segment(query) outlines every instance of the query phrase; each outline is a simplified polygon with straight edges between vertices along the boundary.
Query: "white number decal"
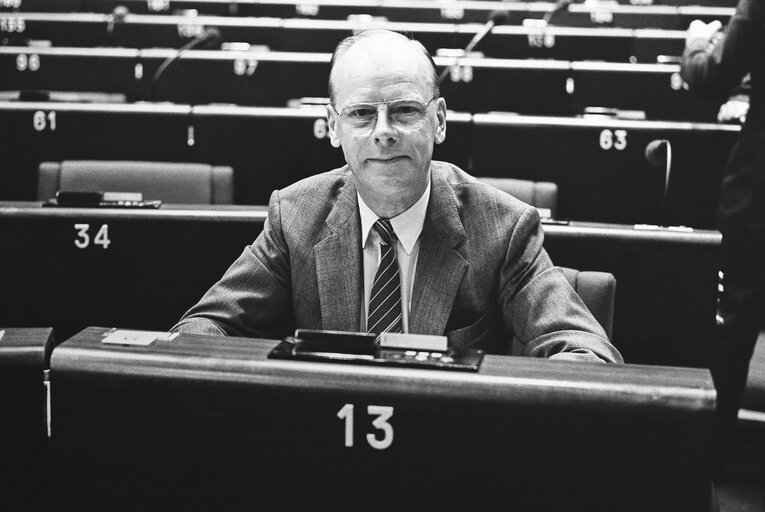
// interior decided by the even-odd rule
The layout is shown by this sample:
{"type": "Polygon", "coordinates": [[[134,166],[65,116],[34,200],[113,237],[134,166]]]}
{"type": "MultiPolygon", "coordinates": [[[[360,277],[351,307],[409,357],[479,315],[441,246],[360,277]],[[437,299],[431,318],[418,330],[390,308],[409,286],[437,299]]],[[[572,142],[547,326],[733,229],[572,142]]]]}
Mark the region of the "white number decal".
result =
{"type": "Polygon", "coordinates": [[[345,442],[344,440],[345,447],[353,447],[353,418],[354,404],[345,404],[340,410],[337,414],[338,418],[345,420],[345,442]]]}
{"type": "Polygon", "coordinates": [[[169,10],[169,0],[147,0],[147,6],[149,11],[154,12],[160,12],[169,10]]]}
{"type": "Polygon", "coordinates": [[[16,66],[18,71],[24,71],[28,70],[33,72],[38,70],[40,66],[40,59],[38,54],[32,54],[28,55],[24,54],[18,54],[16,60],[16,66]]]}
{"type": "Polygon", "coordinates": [[[393,416],[393,407],[387,406],[380,406],[370,405],[367,409],[368,414],[379,416],[371,423],[375,428],[382,431],[383,435],[382,439],[377,439],[375,435],[370,433],[366,435],[367,441],[371,447],[378,450],[382,450],[387,448],[393,443],[393,426],[387,421],[393,416]]]}
{"type": "Polygon", "coordinates": [[[320,118],[315,120],[313,127],[313,133],[316,139],[321,139],[328,137],[328,130],[327,121],[324,119],[320,118]]]}
{"type": "MultiPolygon", "coordinates": [[[[75,246],[80,249],[85,249],[90,245],[89,224],[75,224],[74,227],[77,232],[75,241],[74,242],[75,246]]],[[[108,233],[108,224],[103,224],[96,233],[95,237],[93,239],[93,245],[100,245],[103,249],[107,249],[111,242],[108,233]]]]}
{"type": "Polygon", "coordinates": [[[102,246],[103,249],[107,249],[111,242],[108,235],[108,224],[103,224],[99,229],[94,238],[94,244],[102,246]]]}
{"type": "Polygon", "coordinates": [[[441,15],[443,19],[454,20],[462,20],[464,17],[464,9],[461,7],[447,7],[441,9],[441,15]]]}
{"type": "Polygon", "coordinates": [[[627,148],[627,134],[626,130],[619,129],[621,130],[615,130],[614,133],[616,139],[614,143],[614,149],[621,151],[627,148]]]}
{"type": "Polygon", "coordinates": [[[603,150],[609,150],[613,148],[620,151],[626,149],[627,145],[627,131],[622,129],[612,131],[608,129],[605,129],[600,132],[599,140],[600,146],[603,150]]]}
{"type": "Polygon", "coordinates": [[[178,25],[178,33],[179,37],[191,39],[201,37],[204,35],[204,29],[203,25],[196,23],[182,23],[178,25]]]}
{"type": "MultiPolygon", "coordinates": [[[[366,440],[371,447],[378,450],[384,450],[391,446],[394,436],[393,428],[388,420],[393,416],[394,410],[392,406],[381,406],[371,405],[367,407],[367,413],[371,416],[377,416],[372,422],[372,426],[378,430],[382,431],[382,438],[378,439],[373,433],[366,434],[366,440]]],[[[354,404],[346,404],[337,412],[337,417],[344,420],[344,443],[345,447],[354,447],[354,442],[353,436],[354,430],[354,404]]]]}
{"type": "Polygon", "coordinates": [[[450,78],[452,82],[463,82],[467,83],[472,82],[473,78],[473,70],[472,66],[462,65],[453,65],[450,69],[450,78]]]}
{"type": "Polygon", "coordinates": [[[546,32],[545,30],[540,30],[538,31],[534,31],[529,33],[527,37],[529,47],[536,48],[553,48],[555,45],[555,34],[546,32]]]}
{"type": "Polygon", "coordinates": [[[305,3],[303,4],[296,4],[295,6],[297,14],[303,16],[317,16],[319,12],[319,5],[315,4],[305,3]]]}
{"type": "Polygon", "coordinates": [[[258,65],[258,60],[254,59],[234,59],[234,71],[235,75],[240,76],[253,76],[258,65]]]}
{"type": "Polygon", "coordinates": [[[52,131],[56,131],[56,115],[55,111],[48,112],[47,114],[42,111],[36,111],[33,115],[33,126],[36,131],[42,131],[48,128],[52,131]]]}
{"type": "Polygon", "coordinates": [[[77,232],[77,237],[74,242],[75,246],[81,249],[87,248],[90,242],[90,238],[88,234],[89,224],[75,224],[74,227],[77,232]]]}
{"type": "Polygon", "coordinates": [[[18,17],[0,17],[0,32],[13,33],[23,33],[25,30],[25,19],[18,17]]]}

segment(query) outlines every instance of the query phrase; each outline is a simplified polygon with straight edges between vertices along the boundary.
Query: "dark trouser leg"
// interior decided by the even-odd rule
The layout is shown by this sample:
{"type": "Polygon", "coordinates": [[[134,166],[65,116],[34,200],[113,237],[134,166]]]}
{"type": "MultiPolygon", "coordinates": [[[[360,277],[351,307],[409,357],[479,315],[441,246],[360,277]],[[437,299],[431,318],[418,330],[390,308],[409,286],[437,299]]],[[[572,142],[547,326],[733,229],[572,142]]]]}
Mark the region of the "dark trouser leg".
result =
{"type": "Polygon", "coordinates": [[[716,345],[711,369],[718,395],[717,404],[719,433],[718,438],[718,464],[722,463],[722,458],[735,432],[737,417],[746,383],[750,359],[765,316],[765,234],[734,230],[724,232],[722,250],[723,290],[720,296],[718,311],[719,336],[716,345]]]}

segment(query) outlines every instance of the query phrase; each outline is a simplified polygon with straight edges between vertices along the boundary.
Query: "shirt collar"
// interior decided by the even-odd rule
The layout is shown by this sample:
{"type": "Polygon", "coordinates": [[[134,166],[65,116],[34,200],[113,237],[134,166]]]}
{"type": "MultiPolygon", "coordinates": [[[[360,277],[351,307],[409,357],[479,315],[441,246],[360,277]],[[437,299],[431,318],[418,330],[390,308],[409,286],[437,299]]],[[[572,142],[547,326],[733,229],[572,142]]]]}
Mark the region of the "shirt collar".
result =
{"type": "MultiPolygon", "coordinates": [[[[410,254],[415,244],[421,233],[423,227],[429,200],[431,185],[429,180],[425,191],[415,204],[405,211],[398,215],[390,219],[391,224],[406,253],[410,254]]],[[[360,195],[357,192],[358,199],[359,211],[361,220],[362,248],[366,246],[370,232],[374,224],[380,217],[375,214],[364,202],[360,195]]]]}

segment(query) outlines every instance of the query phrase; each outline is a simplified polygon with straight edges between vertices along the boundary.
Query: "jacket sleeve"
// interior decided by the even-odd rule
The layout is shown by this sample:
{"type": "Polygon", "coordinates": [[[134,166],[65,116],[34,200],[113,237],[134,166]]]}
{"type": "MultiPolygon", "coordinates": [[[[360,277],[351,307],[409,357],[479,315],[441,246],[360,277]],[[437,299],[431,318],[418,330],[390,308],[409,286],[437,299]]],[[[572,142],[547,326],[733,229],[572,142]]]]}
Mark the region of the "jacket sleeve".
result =
{"type": "Polygon", "coordinates": [[[762,58],[755,53],[757,47],[754,43],[755,31],[762,29],[757,25],[762,23],[762,0],[740,0],[735,12],[728,24],[722,37],[713,38],[711,41],[703,38],[690,41],[687,45],[682,56],[681,73],[690,90],[704,97],[720,101],[724,101],[740,83],[752,66],[753,59],[762,58]]]}
{"type": "Polygon", "coordinates": [[[587,308],[561,271],[555,268],[543,247],[543,232],[536,209],[528,207],[517,223],[511,237],[502,270],[499,294],[504,320],[522,346],[524,356],[606,362],[623,363],[622,356],[609,341],[603,329],[587,308]]]}
{"type": "Polygon", "coordinates": [[[172,330],[187,333],[255,337],[281,337],[286,334],[286,326],[292,325],[292,318],[284,318],[292,312],[291,301],[289,252],[281,227],[281,217],[279,191],[274,191],[269,202],[268,215],[262,232],[250,246],[246,247],[241,255],[229,268],[220,280],[209,289],[198,303],[185,313],[172,330]]]}

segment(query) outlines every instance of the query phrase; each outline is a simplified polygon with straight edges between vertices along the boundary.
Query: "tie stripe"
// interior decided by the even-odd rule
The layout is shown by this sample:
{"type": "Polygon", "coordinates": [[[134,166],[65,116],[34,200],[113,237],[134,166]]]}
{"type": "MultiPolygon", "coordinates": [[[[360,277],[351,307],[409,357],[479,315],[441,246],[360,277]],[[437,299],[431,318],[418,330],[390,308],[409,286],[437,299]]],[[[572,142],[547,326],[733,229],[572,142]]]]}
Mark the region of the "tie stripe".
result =
{"type": "Polygon", "coordinates": [[[367,328],[368,332],[380,333],[385,332],[402,332],[402,319],[399,268],[396,258],[395,243],[396,239],[394,231],[388,219],[379,219],[374,226],[380,240],[381,257],[378,269],[373,283],[368,310],[367,328]]]}

